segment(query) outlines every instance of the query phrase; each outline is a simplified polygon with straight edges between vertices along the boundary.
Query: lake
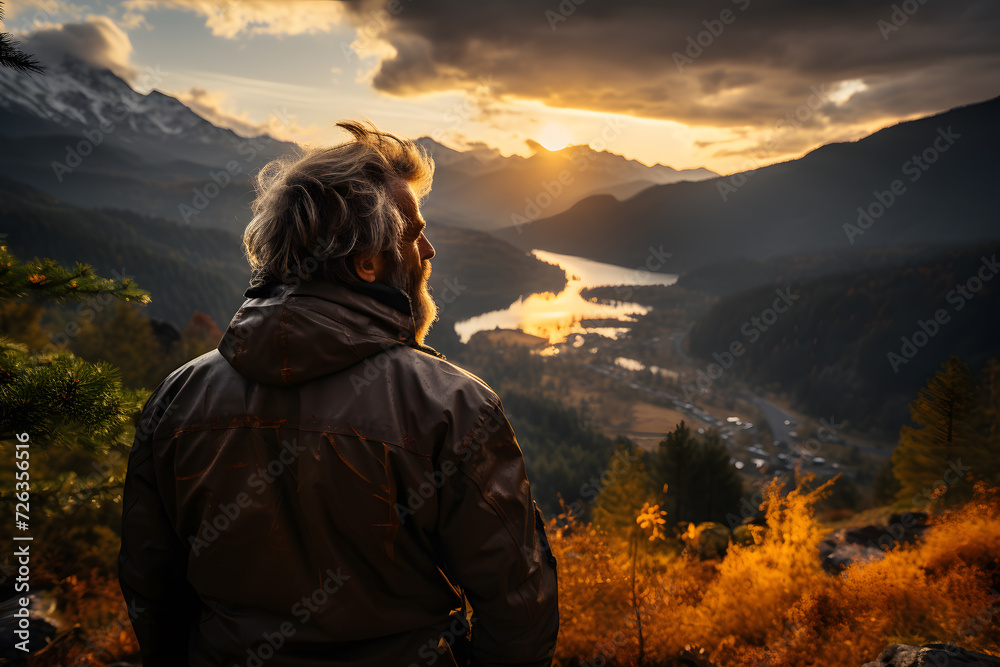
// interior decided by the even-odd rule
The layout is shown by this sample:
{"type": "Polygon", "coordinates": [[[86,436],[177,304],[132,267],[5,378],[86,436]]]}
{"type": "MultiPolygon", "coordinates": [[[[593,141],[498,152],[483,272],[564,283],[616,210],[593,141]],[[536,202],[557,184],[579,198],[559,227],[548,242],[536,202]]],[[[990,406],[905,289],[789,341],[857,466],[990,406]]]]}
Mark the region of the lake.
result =
{"type": "Polygon", "coordinates": [[[648,308],[639,304],[620,302],[601,304],[583,299],[579,293],[585,288],[606,285],[670,285],[677,281],[677,274],[652,273],[643,269],[627,268],[570,255],[565,255],[533,249],[532,254],[542,261],[558,265],[566,272],[568,283],[558,295],[548,292],[532,294],[517,301],[504,310],[494,311],[457,323],[455,329],[464,343],[477,331],[496,329],[520,329],[527,333],[548,339],[550,344],[561,343],[573,334],[596,333],[614,338],[628,330],[627,324],[634,321],[634,316],[648,313],[648,308]],[[624,326],[586,326],[582,321],[595,319],[618,320],[624,326]]]}

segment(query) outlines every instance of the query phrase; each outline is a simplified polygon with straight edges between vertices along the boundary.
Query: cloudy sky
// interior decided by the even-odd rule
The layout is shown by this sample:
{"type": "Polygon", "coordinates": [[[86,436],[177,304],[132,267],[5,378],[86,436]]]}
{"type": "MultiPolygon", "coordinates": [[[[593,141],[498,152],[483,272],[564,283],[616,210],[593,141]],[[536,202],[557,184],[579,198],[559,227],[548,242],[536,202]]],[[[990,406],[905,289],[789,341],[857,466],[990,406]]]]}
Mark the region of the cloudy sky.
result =
{"type": "Polygon", "coordinates": [[[1000,3],[995,0],[827,0],[716,0],[712,2],[649,0],[357,0],[353,1],[205,0],[8,0],[5,27],[44,62],[55,62],[68,52],[113,69],[144,93],[153,87],[177,97],[214,122],[247,135],[263,132],[302,143],[341,141],[333,123],[344,118],[368,117],[385,129],[413,137],[428,135],[456,149],[482,143],[506,153],[530,154],[538,142],[549,148],[584,143],[643,161],[685,168],[704,166],[724,174],[796,157],[824,143],[857,139],[886,125],[1000,95],[1000,3]]]}

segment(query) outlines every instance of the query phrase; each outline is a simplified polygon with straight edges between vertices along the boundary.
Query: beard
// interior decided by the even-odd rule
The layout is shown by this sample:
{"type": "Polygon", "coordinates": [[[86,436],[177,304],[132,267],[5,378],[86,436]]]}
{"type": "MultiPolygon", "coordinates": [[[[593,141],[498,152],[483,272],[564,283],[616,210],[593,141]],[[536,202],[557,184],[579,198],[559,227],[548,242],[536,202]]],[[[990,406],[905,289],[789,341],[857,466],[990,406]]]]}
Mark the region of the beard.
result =
{"type": "Polygon", "coordinates": [[[398,262],[392,257],[390,261],[392,265],[387,277],[387,283],[391,286],[401,290],[409,297],[415,329],[415,337],[417,342],[422,345],[426,336],[437,317],[437,307],[428,288],[428,282],[431,272],[431,264],[429,260],[425,260],[411,267],[406,266],[406,262],[398,262]]]}

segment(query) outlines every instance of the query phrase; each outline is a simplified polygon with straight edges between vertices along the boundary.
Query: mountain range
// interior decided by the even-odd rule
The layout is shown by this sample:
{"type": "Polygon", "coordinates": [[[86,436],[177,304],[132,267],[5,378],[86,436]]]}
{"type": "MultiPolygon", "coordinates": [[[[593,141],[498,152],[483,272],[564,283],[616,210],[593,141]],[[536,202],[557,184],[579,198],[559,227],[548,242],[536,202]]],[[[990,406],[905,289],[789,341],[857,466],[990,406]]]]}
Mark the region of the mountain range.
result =
{"type": "Polygon", "coordinates": [[[435,159],[434,187],[423,207],[425,217],[454,226],[493,230],[553,215],[566,210],[585,197],[601,194],[623,200],[651,186],[682,181],[699,181],[718,175],[704,168],[679,170],[659,164],[652,166],[606,151],[597,151],[586,145],[575,145],[551,152],[535,142],[529,142],[535,152],[527,158],[517,155],[503,156],[495,149],[479,146],[467,151],[455,151],[425,137],[417,140],[435,159]]]}
{"type": "MultiPolygon", "coordinates": [[[[250,175],[274,157],[296,150],[296,145],[265,136],[241,137],[231,130],[215,126],[176,99],[155,90],[142,95],[110,70],[97,68],[69,56],[59,65],[49,67],[44,75],[26,76],[6,68],[0,69],[0,174],[26,183],[67,203],[87,207],[116,207],[175,220],[200,227],[216,227],[236,231],[246,225],[253,188],[250,175]]],[[[156,75],[147,75],[146,82],[156,84],[156,75]]]]}
{"type": "Polygon", "coordinates": [[[661,270],[682,273],[708,265],[737,260],[761,260],[784,255],[906,245],[956,246],[1000,237],[997,224],[1000,202],[996,195],[1000,141],[1000,97],[921,119],[899,123],[854,142],[830,144],[810,152],[802,158],[724,177],[649,187],[622,202],[607,194],[585,198],[560,214],[506,228],[497,234],[520,247],[582,256],[624,266],[644,266],[653,249],[673,256],[661,270]]]}
{"type": "MultiPolygon", "coordinates": [[[[38,77],[0,68],[0,174],[24,182],[67,203],[87,207],[111,207],[133,210],[198,226],[241,231],[249,220],[253,191],[252,175],[271,159],[300,150],[298,146],[266,136],[245,137],[210,123],[175,98],[155,90],[142,95],[114,73],[69,57],[38,77]]],[[[424,216],[433,223],[484,230],[511,225],[511,215],[526,215],[531,219],[563,211],[582,198],[597,193],[625,197],[655,184],[712,177],[715,173],[702,169],[680,171],[661,165],[648,166],[618,155],[580,145],[549,152],[537,144],[531,157],[505,156],[487,147],[458,152],[426,137],[417,140],[436,160],[435,186],[424,206],[424,216]]],[[[156,86],[158,74],[152,70],[139,77],[144,87],[156,86]]]]}

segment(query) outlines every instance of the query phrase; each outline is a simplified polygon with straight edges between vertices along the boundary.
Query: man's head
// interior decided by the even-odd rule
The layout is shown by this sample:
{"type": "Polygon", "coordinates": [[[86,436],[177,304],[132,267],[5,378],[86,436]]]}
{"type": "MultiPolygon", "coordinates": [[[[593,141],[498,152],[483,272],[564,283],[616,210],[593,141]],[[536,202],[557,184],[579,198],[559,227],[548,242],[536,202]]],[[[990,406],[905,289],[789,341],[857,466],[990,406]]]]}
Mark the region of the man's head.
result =
{"type": "Polygon", "coordinates": [[[249,263],[260,275],[288,283],[318,277],[345,283],[380,281],[402,290],[411,300],[418,342],[422,342],[437,313],[426,286],[434,250],[423,234],[424,222],[419,212],[419,200],[430,191],[434,165],[427,154],[412,142],[377,130],[373,125],[354,122],[337,123],[353,135],[353,141],[329,148],[307,150],[301,157],[275,160],[262,169],[257,180],[257,197],[253,204],[254,215],[243,236],[249,263]]]}

